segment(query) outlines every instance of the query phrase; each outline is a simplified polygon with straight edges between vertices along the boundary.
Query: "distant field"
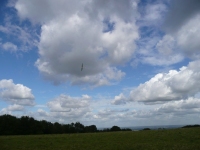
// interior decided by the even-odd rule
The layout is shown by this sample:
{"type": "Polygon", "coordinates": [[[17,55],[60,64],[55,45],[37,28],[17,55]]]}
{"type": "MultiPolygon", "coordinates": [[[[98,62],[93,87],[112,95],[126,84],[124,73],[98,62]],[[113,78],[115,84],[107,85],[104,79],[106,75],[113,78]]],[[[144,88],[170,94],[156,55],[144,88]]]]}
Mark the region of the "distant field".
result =
{"type": "Polygon", "coordinates": [[[3,150],[71,150],[80,150],[78,149],[88,150],[139,150],[143,149],[148,150],[200,150],[200,128],[187,128],[185,129],[177,129],[161,130],[139,131],[119,132],[97,133],[70,134],[52,135],[39,135],[17,136],[0,136],[0,149],[3,150]]]}

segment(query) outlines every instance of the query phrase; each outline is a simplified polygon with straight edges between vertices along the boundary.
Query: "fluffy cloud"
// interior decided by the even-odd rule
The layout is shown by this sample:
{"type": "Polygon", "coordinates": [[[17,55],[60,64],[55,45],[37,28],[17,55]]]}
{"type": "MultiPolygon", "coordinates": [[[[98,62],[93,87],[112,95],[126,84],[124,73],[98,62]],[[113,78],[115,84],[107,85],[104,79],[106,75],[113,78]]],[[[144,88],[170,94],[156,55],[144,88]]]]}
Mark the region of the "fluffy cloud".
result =
{"type": "Polygon", "coordinates": [[[3,108],[0,112],[2,114],[10,114],[15,111],[23,111],[24,110],[24,106],[15,104],[14,105],[10,105],[6,108],[3,108]]]}
{"type": "Polygon", "coordinates": [[[167,18],[164,24],[165,28],[170,32],[175,32],[192,18],[199,13],[200,13],[200,1],[198,0],[189,0],[191,1],[185,0],[174,0],[170,2],[171,8],[169,11],[167,15],[167,18]]]}
{"type": "Polygon", "coordinates": [[[200,45],[198,40],[200,37],[199,38],[200,31],[198,27],[199,27],[200,23],[200,4],[199,0],[193,0],[189,1],[185,0],[176,0],[171,2],[171,8],[167,14],[167,18],[164,23],[164,28],[166,32],[172,36],[173,36],[179,47],[185,54],[185,56],[194,59],[199,59],[200,57],[200,45]]]}
{"type": "Polygon", "coordinates": [[[127,99],[122,92],[120,95],[116,96],[115,97],[113,101],[111,103],[115,105],[127,104],[126,103],[126,99],[127,99]]]}
{"type": "Polygon", "coordinates": [[[199,112],[200,112],[200,99],[196,98],[188,98],[187,100],[183,100],[171,102],[164,104],[154,110],[158,113],[164,114],[163,113],[169,114],[173,114],[175,116],[183,115],[184,117],[184,115],[195,114],[199,112]]]}
{"type": "MultiPolygon", "coordinates": [[[[130,110],[128,109],[106,109],[102,110],[98,111],[98,112],[97,114],[93,114],[93,118],[91,118],[97,120],[102,121],[106,121],[104,120],[108,121],[110,120],[114,121],[118,121],[125,118],[125,114],[130,110]]],[[[126,116],[127,118],[130,116],[126,116]]]]}
{"type": "Polygon", "coordinates": [[[125,116],[131,120],[135,120],[137,122],[144,120],[145,120],[146,124],[148,121],[148,125],[152,124],[153,126],[155,121],[156,122],[160,124],[172,124],[176,125],[181,124],[188,124],[188,120],[189,121],[194,124],[198,122],[197,119],[198,121],[199,116],[200,108],[199,110],[200,103],[200,99],[196,98],[190,98],[192,97],[189,98],[184,100],[174,101],[170,101],[164,104],[155,106],[153,105],[149,105],[151,106],[150,109],[146,109],[132,110],[127,112],[123,115],[125,116]]]}
{"type": "MultiPolygon", "coordinates": [[[[82,97],[72,97],[68,95],[65,95],[61,94],[61,95],[55,98],[46,104],[50,111],[45,110],[41,109],[38,109],[37,113],[31,115],[35,115],[35,117],[41,119],[45,119],[53,121],[58,121],[64,123],[69,123],[79,121],[83,122],[85,124],[90,124],[93,122],[100,122],[98,123],[104,126],[106,125],[101,121],[107,120],[108,121],[113,119],[113,121],[119,121],[122,119],[126,118],[128,116],[124,116],[129,112],[129,106],[128,109],[126,104],[119,106],[121,105],[112,105],[112,99],[109,99],[105,97],[103,98],[104,97],[99,98],[102,100],[94,99],[93,100],[90,96],[86,95],[82,95],[82,97]],[[105,106],[109,108],[105,109],[105,106]]],[[[124,94],[119,94],[122,95],[124,94]]]]}
{"type": "Polygon", "coordinates": [[[0,98],[4,100],[12,103],[17,105],[33,105],[34,103],[34,97],[32,93],[31,94],[31,89],[30,89],[27,87],[21,84],[14,84],[12,79],[8,80],[4,79],[5,80],[0,80],[0,98]]]}
{"type": "Polygon", "coordinates": [[[49,117],[54,119],[55,120],[61,119],[63,121],[62,119],[67,119],[71,121],[76,121],[81,118],[85,116],[86,114],[90,112],[89,102],[91,98],[87,95],[83,95],[82,97],[69,97],[71,96],[61,94],[61,95],[51,101],[50,100],[47,104],[47,106],[50,110],[49,114],[48,112],[47,114],[40,110],[40,114],[41,113],[43,112],[43,115],[47,115],[49,117]]]}
{"type": "Polygon", "coordinates": [[[200,13],[194,17],[182,26],[178,31],[176,35],[177,41],[177,42],[180,47],[185,53],[188,57],[195,59],[199,59],[200,57],[200,44],[198,39],[200,38],[200,29],[198,28],[200,25],[200,13]]]}
{"type": "Polygon", "coordinates": [[[137,62],[139,62],[156,66],[167,66],[175,64],[182,61],[186,57],[192,59],[200,59],[200,45],[198,40],[200,31],[198,27],[200,23],[200,4],[198,0],[186,1],[188,0],[175,0],[173,1],[168,1],[169,3],[167,6],[165,1],[161,1],[152,3],[148,3],[144,6],[141,7],[141,16],[139,20],[140,31],[141,37],[138,43],[139,47],[139,51],[137,51],[137,56],[140,57],[137,62]]]}
{"type": "Polygon", "coordinates": [[[67,17],[71,15],[72,14],[76,13],[76,10],[81,9],[82,2],[83,3],[87,2],[88,1],[83,2],[77,1],[79,0],[69,1],[71,0],[64,1],[60,0],[55,3],[55,1],[51,0],[44,0],[41,2],[40,0],[30,1],[22,0],[18,0],[15,5],[15,7],[18,11],[18,15],[23,19],[30,19],[36,23],[38,22],[43,23],[47,22],[58,16],[63,14],[63,12],[67,12],[65,17],[67,17]]]}
{"type": "Polygon", "coordinates": [[[65,95],[60,95],[60,96],[49,102],[48,101],[48,106],[53,113],[53,111],[60,112],[64,111],[68,112],[72,111],[74,109],[85,108],[89,106],[89,102],[90,98],[88,95],[84,95],[81,97],[72,97],[65,95]]]}
{"type": "Polygon", "coordinates": [[[119,65],[123,65],[131,59],[136,47],[134,41],[139,38],[137,26],[135,25],[137,13],[137,3],[130,0],[124,1],[115,1],[111,0],[107,1],[89,1],[77,2],[69,0],[70,1],[45,1],[41,4],[39,1],[29,2],[22,0],[18,0],[15,7],[22,18],[29,18],[42,24],[40,41],[39,46],[39,50],[40,58],[37,60],[36,65],[44,78],[53,82],[56,84],[68,81],[72,84],[84,84],[86,83],[92,86],[108,85],[113,81],[119,81],[126,74],[120,70],[115,66],[119,65]],[[84,68],[81,73],[80,69],[82,62],[84,64],[84,68]],[[50,6],[46,9],[43,9],[47,7],[45,6],[50,6]],[[37,11],[38,9],[43,11],[37,11]]]}
{"type": "Polygon", "coordinates": [[[139,7],[139,11],[141,15],[138,19],[137,25],[139,26],[140,32],[140,38],[137,42],[138,46],[138,50],[136,52],[136,59],[132,61],[134,62],[131,64],[139,64],[137,63],[149,64],[155,66],[169,66],[179,62],[183,60],[184,56],[179,52],[181,51],[177,51],[177,45],[176,41],[173,36],[169,35],[165,35],[161,29],[161,26],[164,21],[165,16],[168,10],[168,8],[165,2],[163,1],[155,1],[153,2],[141,2],[141,4],[145,3],[146,4],[139,7]]]}
{"type": "Polygon", "coordinates": [[[91,18],[96,19],[96,18],[105,16],[110,17],[110,15],[116,14],[122,18],[126,18],[126,20],[129,20],[133,16],[137,15],[137,11],[134,9],[130,9],[133,7],[137,7],[137,4],[138,0],[134,1],[128,0],[124,1],[116,0],[107,0],[109,1],[101,0],[97,0],[93,1],[87,0],[81,1],[81,2],[77,0],[70,0],[64,1],[60,0],[55,3],[55,1],[51,0],[43,0],[42,2],[38,0],[36,0],[33,2],[29,2],[25,0],[18,0],[16,4],[15,3],[15,7],[18,11],[19,16],[24,19],[27,18],[32,20],[32,21],[44,23],[49,21],[65,13],[65,17],[67,18],[72,15],[78,13],[82,13],[87,12],[91,18]]]}
{"type": "Polygon", "coordinates": [[[84,95],[81,97],[73,97],[66,95],[61,95],[51,101],[47,104],[49,109],[51,110],[50,112],[44,109],[40,109],[36,112],[28,114],[26,115],[32,116],[40,120],[44,119],[53,122],[68,123],[75,122],[79,121],[85,125],[89,125],[95,122],[98,127],[109,127],[113,125],[120,125],[121,127],[125,127],[135,125],[155,125],[155,123],[163,124],[167,124],[171,123],[175,124],[179,124],[181,123],[186,124],[185,120],[191,120],[192,123],[195,123],[196,117],[198,117],[197,113],[200,112],[199,106],[200,104],[200,100],[197,98],[189,98],[184,100],[174,101],[170,101],[164,104],[149,105],[145,105],[141,103],[134,102],[122,105],[111,105],[111,99],[107,99],[102,101],[92,100],[88,95],[84,95]]]}
{"type": "Polygon", "coordinates": [[[141,84],[137,87],[131,91],[130,96],[131,94],[131,100],[134,101],[138,101],[148,103],[164,102],[169,101],[185,99],[189,97],[194,96],[200,91],[200,74],[199,61],[195,61],[190,63],[187,67],[183,67],[178,71],[174,70],[170,70],[169,73],[161,73],[156,75],[148,81],[143,84],[141,84]]]}
{"type": "Polygon", "coordinates": [[[46,106],[48,106],[46,108],[44,107],[37,110],[37,112],[31,112],[29,115],[40,120],[45,120],[53,122],[68,123],[70,123],[80,121],[86,121],[90,115],[91,111],[90,105],[91,97],[87,95],[82,95],[82,97],[72,97],[68,95],[67,95],[62,94],[57,97],[49,101],[46,106]]]}

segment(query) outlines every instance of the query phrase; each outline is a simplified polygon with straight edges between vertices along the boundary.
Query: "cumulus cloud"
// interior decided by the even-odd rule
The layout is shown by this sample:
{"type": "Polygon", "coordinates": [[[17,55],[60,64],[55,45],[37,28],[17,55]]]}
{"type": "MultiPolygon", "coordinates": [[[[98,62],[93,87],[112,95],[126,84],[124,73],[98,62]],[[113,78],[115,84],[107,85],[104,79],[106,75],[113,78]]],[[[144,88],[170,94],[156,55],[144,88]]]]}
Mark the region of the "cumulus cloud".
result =
{"type": "Polygon", "coordinates": [[[29,115],[34,117],[40,120],[45,120],[53,122],[68,123],[70,123],[79,121],[86,121],[90,115],[91,111],[90,105],[91,97],[87,95],[83,95],[80,97],[72,97],[68,95],[67,95],[62,94],[46,103],[46,107],[40,108],[36,111],[38,112],[31,112],[29,115]]]}
{"type": "Polygon", "coordinates": [[[137,87],[131,91],[130,95],[131,97],[131,101],[138,101],[146,103],[150,103],[163,102],[177,100],[186,99],[189,97],[194,96],[199,92],[200,88],[200,82],[199,84],[200,78],[200,74],[199,61],[193,61],[195,62],[190,62],[188,66],[186,67],[181,67],[179,71],[173,70],[171,70],[167,73],[160,73],[156,75],[148,81],[143,84],[141,84],[137,87]]]}
{"type": "Polygon", "coordinates": [[[136,24],[137,10],[137,2],[129,0],[125,1],[115,1],[111,0],[107,1],[87,1],[79,2],[68,0],[70,1],[45,1],[41,4],[39,1],[29,2],[22,0],[18,0],[15,6],[20,17],[33,20],[42,24],[40,41],[39,46],[39,50],[40,58],[37,60],[36,65],[44,78],[51,81],[56,84],[68,81],[72,84],[87,84],[94,86],[108,85],[113,81],[119,81],[126,74],[117,68],[118,65],[123,65],[131,59],[136,47],[134,42],[139,36],[136,24]],[[84,68],[81,73],[80,69],[82,62],[84,64],[84,68]],[[45,10],[46,6],[50,6],[45,10]]]}
{"type": "MultiPolygon", "coordinates": [[[[156,1],[154,2],[145,2],[145,5],[140,5],[139,10],[141,15],[138,20],[137,25],[139,26],[140,34],[140,38],[137,42],[138,46],[138,50],[136,52],[136,60],[133,60],[132,64],[134,64],[134,62],[138,62],[136,64],[140,63],[153,65],[154,66],[169,66],[177,63],[182,61],[184,59],[184,55],[182,53],[179,49],[177,42],[177,40],[175,36],[169,34],[165,34],[162,30],[161,26],[165,20],[166,13],[169,11],[169,7],[167,6],[165,1],[156,1]]],[[[143,4],[142,1],[141,4],[143,4]]]]}
{"type": "Polygon", "coordinates": [[[114,121],[119,120],[125,117],[124,114],[125,114],[130,110],[128,109],[106,109],[102,110],[98,111],[98,112],[97,114],[93,114],[93,119],[104,120],[110,120],[112,119],[114,121]]]}
{"type": "Polygon", "coordinates": [[[191,97],[189,98],[184,100],[174,101],[170,101],[164,104],[160,104],[156,106],[152,105],[149,106],[151,106],[150,109],[146,109],[132,110],[129,111],[120,116],[124,119],[125,117],[130,120],[135,120],[135,122],[138,122],[144,120],[145,122],[144,126],[145,125],[151,125],[149,124],[155,125],[154,122],[159,122],[160,126],[162,124],[172,124],[176,125],[181,124],[187,124],[189,120],[192,123],[197,123],[198,121],[197,122],[199,116],[200,108],[199,110],[200,103],[200,99],[191,97]]]}
{"type": "Polygon", "coordinates": [[[198,41],[199,37],[199,29],[198,27],[200,23],[200,4],[198,0],[186,1],[188,0],[175,0],[173,1],[168,1],[170,5],[166,5],[166,2],[163,1],[151,3],[147,3],[146,5],[141,7],[141,16],[138,24],[140,28],[140,40],[138,41],[139,49],[136,54],[139,57],[138,62],[139,62],[156,66],[167,66],[175,64],[182,61],[185,57],[192,59],[200,59],[200,46],[198,41]]]}
{"type": "Polygon", "coordinates": [[[197,98],[193,98],[191,97],[185,100],[176,101],[167,103],[162,105],[154,110],[159,113],[163,113],[172,114],[177,116],[178,115],[182,115],[195,114],[199,112],[200,112],[200,108],[199,110],[200,104],[200,99],[197,98]]]}
{"type": "Polygon", "coordinates": [[[108,120],[106,121],[113,119],[113,121],[118,121],[122,119],[127,118],[126,114],[128,113],[131,108],[131,107],[126,108],[128,107],[125,106],[126,104],[120,106],[118,105],[112,105],[111,101],[113,100],[105,97],[101,97],[100,100],[91,97],[87,95],[83,95],[80,97],[72,97],[68,95],[61,94],[61,95],[55,98],[47,103],[47,107],[50,111],[47,110],[42,108],[43,109],[38,109],[37,113],[33,114],[37,118],[41,119],[45,119],[53,121],[58,121],[64,123],[69,123],[73,122],[80,121],[86,124],[94,122],[98,122],[103,125],[104,123],[101,122],[104,120],[108,120]],[[106,109],[104,108],[107,107],[106,109]]]}
{"type": "Polygon", "coordinates": [[[132,119],[144,119],[149,121],[150,122],[153,120],[157,122],[162,120],[165,122],[169,121],[175,123],[177,119],[177,117],[183,117],[185,121],[186,117],[188,119],[192,117],[193,119],[197,117],[199,115],[197,115],[200,111],[199,107],[200,105],[200,99],[198,98],[188,97],[190,98],[182,100],[176,101],[170,101],[166,103],[157,105],[149,105],[152,106],[147,109],[142,109],[142,107],[139,108],[141,109],[136,110],[132,110],[126,111],[122,114],[120,115],[122,120],[123,119],[126,117],[126,118],[131,120],[132,119]]]}
{"type": "MultiPolygon", "coordinates": [[[[75,0],[56,0],[31,1],[23,0],[18,0],[9,7],[15,7],[20,18],[29,20],[41,26],[40,40],[38,45],[36,38],[32,38],[31,33],[36,36],[35,32],[30,32],[25,28],[16,26],[7,21],[4,26],[0,25],[0,32],[14,36],[19,35],[19,39],[24,42],[24,47],[30,47],[37,44],[39,51],[39,57],[36,62],[35,65],[45,79],[56,84],[69,82],[73,85],[78,85],[87,84],[94,87],[113,84],[112,82],[120,81],[126,74],[118,68],[133,60],[138,65],[139,62],[156,66],[170,66],[181,61],[186,57],[200,59],[199,51],[200,47],[198,39],[200,34],[199,25],[200,21],[199,8],[199,2],[196,0],[187,1],[183,0],[166,1],[173,3],[169,8],[164,1],[144,2],[146,6],[142,7],[138,15],[138,0],[85,0],[81,1],[75,0]],[[164,22],[164,32],[160,25],[164,22]],[[167,12],[168,12],[166,21],[164,20],[167,12]],[[81,66],[83,62],[83,69],[81,72],[81,66]]],[[[131,103],[127,103],[127,98],[122,93],[114,97],[114,99],[108,98],[99,100],[94,100],[88,95],[77,97],[62,94],[47,103],[47,108],[38,109],[37,113],[37,117],[53,121],[65,122],[80,121],[91,122],[95,121],[102,125],[105,124],[105,120],[111,124],[115,122],[120,123],[124,126],[124,120],[128,120],[132,126],[137,120],[145,120],[145,124],[152,121],[155,124],[156,119],[164,121],[164,119],[177,116],[199,113],[199,99],[194,97],[200,91],[200,70],[199,65],[200,61],[196,60],[183,67],[178,70],[171,70],[167,73],[160,73],[156,75],[148,81],[140,85],[131,91],[130,96],[131,103]],[[142,103],[149,104],[155,105],[145,105],[142,103]]],[[[34,97],[31,93],[30,89],[22,85],[16,85],[11,81],[14,85],[0,87],[0,94],[1,98],[14,104],[2,109],[5,112],[23,110],[23,105],[18,101],[23,101],[24,105],[32,104],[34,97]]],[[[15,49],[14,45],[8,43],[4,45],[4,49],[15,49]]]]}
{"type": "Polygon", "coordinates": [[[49,114],[48,112],[47,114],[40,110],[40,113],[43,113],[43,115],[47,115],[49,117],[54,119],[55,120],[61,119],[63,121],[62,119],[67,119],[72,121],[76,121],[81,118],[85,116],[86,114],[90,112],[90,106],[89,102],[91,98],[90,96],[86,95],[82,95],[82,97],[73,97],[66,95],[61,94],[61,95],[52,100],[47,103],[47,106],[50,110],[49,114]]]}
{"type": "Polygon", "coordinates": [[[63,95],[63,94],[53,100],[49,102],[47,103],[49,104],[47,104],[51,111],[55,111],[59,112],[60,110],[60,112],[64,111],[69,112],[73,109],[76,109],[88,107],[89,105],[90,96],[86,95],[84,95],[81,97],[71,97],[67,95],[63,95]]]}
{"type": "Polygon", "coordinates": [[[43,23],[47,22],[60,15],[62,15],[63,11],[68,13],[65,14],[66,16],[67,17],[74,13],[76,13],[76,10],[81,9],[81,4],[84,3],[77,0],[72,1],[68,0],[69,1],[64,1],[60,0],[55,3],[55,1],[51,0],[45,0],[41,1],[37,0],[33,1],[19,0],[15,3],[15,7],[18,11],[18,15],[23,19],[30,19],[36,23],[38,22],[43,23]]]}
{"type": "Polygon", "coordinates": [[[170,6],[169,13],[168,11],[167,17],[165,21],[164,25],[167,31],[171,32],[175,32],[192,18],[199,13],[200,13],[200,1],[198,0],[189,0],[191,1],[185,0],[173,0],[172,2],[171,0],[170,6]]]}
{"type": "Polygon", "coordinates": [[[120,17],[120,18],[124,18],[127,22],[128,21],[135,18],[138,14],[137,9],[135,9],[137,6],[138,0],[133,1],[131,0],[122,1],[118,0],[107,0],[109,1],[103,0],[97,0],[95,1],[90,1],[89,5],[86,6],[86,10],[92,18],[96,18],[100,16],[102,17],[107,16],[105,17],[110,17],[110,18],[114,15],[116,15],[120,17]]]}
{"type": "Polygon", "coordinates": [[[20,112],[24,112],[25,109],[24,106],[16,104],[12,104],[14,105],[9,105],[9,106],[0,110],[0,115],[8,114],[13,115],[13,113],[20,112]]]}
{"type": "Polygon", "coordinates": [[[24,110],[24,106],[16,104],[12,105],[10,105],[6,108],[3,108],[1,111],[2,114],[10,114],[14,111],[23,111],[24,110]]]}
{"type": "Polygon", "coordinates": [[[115,97],[113,101],[111,103],[115,105],[127,104],[126,103],[127,98],[125,97],[123,93],[119,94],[121,95],[115,96],[115,97]]]}
{"type": "Polygon", "coordinates": [[[200,13],[191,19],[181,27],[178,31],[176,35],[177,42],[180,47],[185,53],[189,58],[195,59],[199,59],[200,57],[200,44],[198,39],[200,38],[200,29],[198,28],[200,25],[200,13]]]}
{"type": "Polygon", "coordinates": [[[185,54],[185,56],[194,59],[199,59],[200,57],[200,45],[198,40],[199,38],[200,31],[198,27],[199,27],[200,23],[200,4],[199,0],[193,0],[189,1],[185,0],[173,0],[175,1],[171,1],[171,6],[167,14],[167,17],[164,23],[164,28],[166,32],[174,38],[177,43],[177,45],[185,54]]]}
{"type": "Polygon", "coordinates": [[[0,80],[0,98],[4,100],[12,103],[13,104],[17,104],[13,106],[20,105],[30,105],[30,106],[34,104],[34,96],[31,91],[31,89],[21,84],[15,84],[14,85],[13,80],[9,79],[11,80],[2,79],[4,80],[0,80]]]}
{"type": "Polygon", "coordinates": [[[36,113],[28,114],[38,119],[42,120],[43,119],[54,122],[69,123],[79,121],[85,125],[94,122],[100,127],[108,127],[115,124],[122,126],[140,125],[155,125],[155,122],[161,124],[166,124],[170,123],[176,124],[180,124],[180,121],[185,124],[184,121],[190,119],[194,121],[200,111],[199,107],[200,101],[198,98],[189,98],[184,100],[174,101],[170,101],[166,103],[162,104],[152,105],[145,105],[141,103],[134,102],[122,105],[111,105],[111,100],[104,100],[104,102],[100,101],[93,100],[87,95],[80,97],[73,97],[65,95],[61,95],[50,102],[54,102],[55,107],[54,105],[48,106],[49,108],[53,107],[57,110],[48,112],[50,111],[39,109],[36,113]],[[66,104],[64,101],[63,107],[61,106],[64,100],[60,100],[57,103],[58,99],[69,99],[76,102],[69,102],[66,100],[66,104]],[[89,100],[89,104],[82,103],[83,99],[89,100]],[[80,103],[81,104],[77,104],[78,98],[80,103]],[[73,108],[70,111],[69,108],[73,108]],[[110,103],[110,107],[108,107],[110,103]],[[177,122],[177,118],[179,119],[177,122]],[[106,101],[108,104],[107,106],[106,101]]]}

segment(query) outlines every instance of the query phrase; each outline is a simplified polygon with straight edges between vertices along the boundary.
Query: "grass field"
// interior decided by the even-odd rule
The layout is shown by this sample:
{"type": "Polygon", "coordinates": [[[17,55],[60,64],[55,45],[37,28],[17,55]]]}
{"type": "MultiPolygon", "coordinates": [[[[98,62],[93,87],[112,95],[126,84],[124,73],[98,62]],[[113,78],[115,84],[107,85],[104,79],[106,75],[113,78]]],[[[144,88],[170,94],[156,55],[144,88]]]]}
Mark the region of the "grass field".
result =
{"type": "Polygon", "coordinates": [[[149,150],[200,150],[200,128],[187,128],[185,129],[179,129],[161,130],[139,131],[119,132],[97,133],[74,134],[48,135],[39,135],[17,136],[0,136],[0,149],[3,150],[77,150],[81,149],[86,150],[142,150],[140,149],[149,150]]]}

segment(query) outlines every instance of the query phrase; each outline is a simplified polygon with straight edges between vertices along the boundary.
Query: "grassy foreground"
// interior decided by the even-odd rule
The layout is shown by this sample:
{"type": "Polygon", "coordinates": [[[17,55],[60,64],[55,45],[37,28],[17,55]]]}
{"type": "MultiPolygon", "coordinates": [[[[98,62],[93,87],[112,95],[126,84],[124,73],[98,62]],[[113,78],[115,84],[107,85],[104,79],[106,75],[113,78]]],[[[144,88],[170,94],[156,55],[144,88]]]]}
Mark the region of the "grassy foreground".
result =
{"type": "Polygon", "coordinates": [[[140,149],[149,150],[200,150],[200,128],[187,128],[185,129],[158,130],[142,131],[116,132],[100,133],[71,134],[51,135],[39,135],[17,136],[0,136],[0,149],[3,150],[63,150],[85,150],[129,150],[142,150],[140,149]]]}

